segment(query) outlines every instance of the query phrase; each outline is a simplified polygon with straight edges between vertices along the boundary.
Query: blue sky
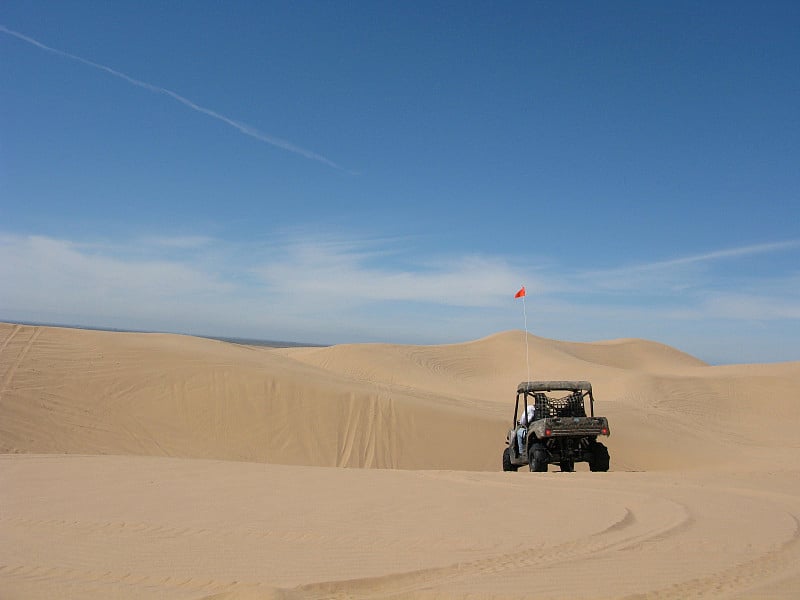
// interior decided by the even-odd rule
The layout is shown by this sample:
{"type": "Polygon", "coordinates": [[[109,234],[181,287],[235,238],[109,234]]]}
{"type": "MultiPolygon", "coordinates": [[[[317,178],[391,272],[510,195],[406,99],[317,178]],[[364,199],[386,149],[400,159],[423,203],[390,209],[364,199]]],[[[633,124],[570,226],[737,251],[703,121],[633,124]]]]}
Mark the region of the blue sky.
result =
{"type": "Polygon", "coordinates": [[[800,6],[797,2],[427,3],[11,2],[0,4],[0,318],[328,343],[374,341],[433,344],[462,341],[523,326],[521,305],[512,295],[524,282],[529,330],[541,336],[582,341],[636,336],[668,343],[712,362],[800,360],[800,6]]]}

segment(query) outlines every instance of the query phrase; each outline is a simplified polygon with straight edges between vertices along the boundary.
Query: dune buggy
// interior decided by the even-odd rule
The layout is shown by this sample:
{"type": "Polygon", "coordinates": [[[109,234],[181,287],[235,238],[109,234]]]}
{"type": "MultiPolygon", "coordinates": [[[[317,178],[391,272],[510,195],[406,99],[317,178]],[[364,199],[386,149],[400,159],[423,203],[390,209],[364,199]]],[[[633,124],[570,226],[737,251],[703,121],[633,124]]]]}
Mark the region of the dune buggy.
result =
{"type": "Polygon", "coordinates": [[[594,416],[594,402],[591,383],[584,381],[533,381],[520,383],[518,387],[512,426],[507,435],[507,446],[503,453],[502,461],[503,471],[517,471],[520,466],[528,465],[532,472],[547,472],[549,464],[559,464],[561,471],[572,472],[576,462],[587,462],[591,471],[609,471],[610,457],[606,446],[597,440],[598,436],[610,436],[608,419],[594,416]],[[526,418],[532,404],[533,413],[530,424],[526,418]],[[589,402],[589,415],[586,414],[585,400],[588,396],[589,402]]]}

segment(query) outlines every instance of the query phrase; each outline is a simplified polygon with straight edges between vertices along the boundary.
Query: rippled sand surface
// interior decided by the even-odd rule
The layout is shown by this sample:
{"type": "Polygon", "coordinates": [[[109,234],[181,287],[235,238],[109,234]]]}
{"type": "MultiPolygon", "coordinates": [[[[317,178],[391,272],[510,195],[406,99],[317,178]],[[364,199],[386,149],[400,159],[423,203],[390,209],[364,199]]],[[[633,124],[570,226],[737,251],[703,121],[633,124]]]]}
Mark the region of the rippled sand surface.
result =
{"type": "Polygon", "coordinates": [[[673,348],[637,339],[580,344],[529,337],[533,379],[589,379],[594,385],[597,412],[610,420],[611,473],[591,473],[581,464],[575,473],[501,473],[500,461],[517,383],[526,376],[522,332],[506,332],[470,343],[444,346],[348,345],[325,348],[268,349],[175,335],[105,332],[0,324],[0,599],[91,598],[689,598],[795,598],[800,596],[800,363],[712,367],[673,348]]]}

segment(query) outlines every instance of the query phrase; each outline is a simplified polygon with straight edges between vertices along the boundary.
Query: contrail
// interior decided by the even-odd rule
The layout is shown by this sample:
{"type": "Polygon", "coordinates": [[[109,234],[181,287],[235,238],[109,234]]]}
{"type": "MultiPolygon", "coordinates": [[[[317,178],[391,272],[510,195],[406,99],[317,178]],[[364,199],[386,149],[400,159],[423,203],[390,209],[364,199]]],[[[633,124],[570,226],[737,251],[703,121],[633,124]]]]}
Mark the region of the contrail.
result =
{"type": "Polygon", "coordinates": [[[288,141],[264,133],[246,124],[237,121],[197,104],[173,91],[139,80],[109,67],[61,50],[50,47],[28,36],[0,25],[0,32],[5,33],[53,54],[76,61],[119,78],[131,84],[154,93],[165,95],[194,110],[223,122],[250,137],[282,149],[322,163],[337,169],[344,170],[341,166],[326,157],[298,146],[288,141]]]}

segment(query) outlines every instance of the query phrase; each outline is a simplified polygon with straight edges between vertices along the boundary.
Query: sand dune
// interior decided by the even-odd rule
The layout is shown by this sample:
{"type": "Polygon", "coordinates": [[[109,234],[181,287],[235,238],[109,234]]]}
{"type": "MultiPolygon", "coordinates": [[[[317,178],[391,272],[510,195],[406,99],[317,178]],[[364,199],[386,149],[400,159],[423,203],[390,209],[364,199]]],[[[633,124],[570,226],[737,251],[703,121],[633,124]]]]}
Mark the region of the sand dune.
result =
{"type": "Polygon", "coordinates": [[[283,349],[257,348],[177,335],[118,333],[0,324],[0,599],[19,598],[574,598],[797,597],[800,593],[800,400],[800,363],[712,366],[673,348],[643,340],[572,343],[528,336],[532,379],[591,379],[597,400],[596,411],[611,419],[611,473],[501,473],[499,465],[517,384],[527,376],[523,332],[505,332],[469,343],[426,347],[379,344],[283,349]]]}
{"type": "Polygon", "coordinates": [[[461,442],[464,431],[471,431],[476,443],[494,448],[502,436],[483,426],[488,421],[500,425],[499,412],[450,398],[432,398],[429,393],[412,394],[331,374],[263,348],[257,349],[204,339],[156,334],[132,334],[16,326],[6,330],[2,378],[3,416],[0,426],[0,452],[26,452],[157,455],[328,466],[491,469],[497,457],[465,455],[461,442]]]}

